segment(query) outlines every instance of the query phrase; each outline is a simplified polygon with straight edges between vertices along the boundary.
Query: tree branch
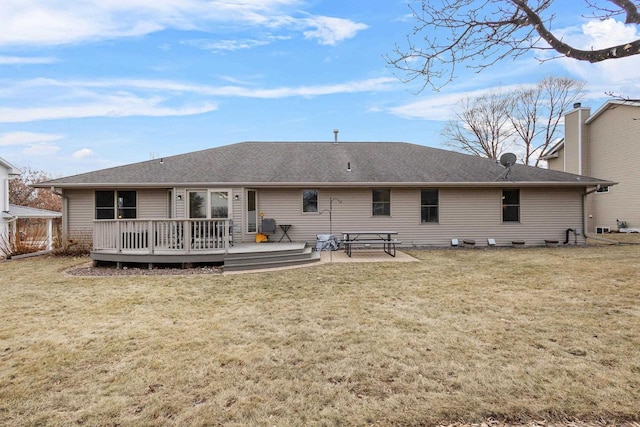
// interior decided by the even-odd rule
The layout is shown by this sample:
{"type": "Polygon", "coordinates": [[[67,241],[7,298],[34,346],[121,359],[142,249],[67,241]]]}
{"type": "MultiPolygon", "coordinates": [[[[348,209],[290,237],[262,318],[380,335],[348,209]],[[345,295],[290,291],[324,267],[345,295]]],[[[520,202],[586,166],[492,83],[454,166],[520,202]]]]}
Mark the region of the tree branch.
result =
{"type": "MultiPolygon", "coordinates": [[[[640,39],[627,43],[607,48],[596,50],[582,50],[574,48],[555,37],[546,27],[537,13],[528,6],[526,1],[518,0],[509,0],[527,15],[529,22],[540,36],[543,39],[556,51],[568,57],[593,63],[600,62],[609,59],[617,59],[634,55],[640,53],[640,39]]],[[[624,0],[609,0],[615,3],[630,3],[624,0]]]]}

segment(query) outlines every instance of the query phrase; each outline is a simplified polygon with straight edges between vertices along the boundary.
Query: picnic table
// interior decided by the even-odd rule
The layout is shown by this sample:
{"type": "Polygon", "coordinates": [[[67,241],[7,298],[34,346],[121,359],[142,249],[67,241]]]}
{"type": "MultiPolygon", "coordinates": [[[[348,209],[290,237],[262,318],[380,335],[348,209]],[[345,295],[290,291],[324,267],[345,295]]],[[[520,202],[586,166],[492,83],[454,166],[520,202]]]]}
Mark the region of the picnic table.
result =
{"type": "Polygon", "coordinates": [[[402,243],[395,238],[399,234],[395,231],[381,230],[361,230],[359,231],[343,231],[343,242],[347,256],[351,257],[353,246],[365,246],[363,247],[380,245],[386,253],[394,257],[396,256],[396,245],[402,243]]]}

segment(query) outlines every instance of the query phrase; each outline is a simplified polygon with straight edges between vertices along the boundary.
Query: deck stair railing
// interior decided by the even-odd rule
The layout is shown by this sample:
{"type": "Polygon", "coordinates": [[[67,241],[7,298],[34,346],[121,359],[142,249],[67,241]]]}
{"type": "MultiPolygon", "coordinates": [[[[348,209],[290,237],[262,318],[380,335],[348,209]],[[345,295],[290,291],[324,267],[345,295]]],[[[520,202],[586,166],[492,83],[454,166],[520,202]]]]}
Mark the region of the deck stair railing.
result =
{"type": "Polygon", "coordinates": [[[141,219],[129,219],[125,220],[94,220],[93,237],[93,251],[112,251],[118,253],[185,253],[221,250],[227,250],[230,244],[231,237],[229,231],[230,220],[194,219],[153,219],[149,220],[141,219]]]}

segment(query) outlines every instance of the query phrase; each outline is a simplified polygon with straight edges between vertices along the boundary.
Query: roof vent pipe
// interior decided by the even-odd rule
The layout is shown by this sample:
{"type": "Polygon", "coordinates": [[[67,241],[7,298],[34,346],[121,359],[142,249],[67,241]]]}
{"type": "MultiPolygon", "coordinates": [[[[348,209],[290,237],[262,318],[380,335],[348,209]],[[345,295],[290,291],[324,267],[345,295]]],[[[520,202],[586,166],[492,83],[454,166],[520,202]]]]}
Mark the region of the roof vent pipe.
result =
{"type": "Polygon", "coordinates": [[[333,130],[334,136],[334,143],[337,143],[338,141],[338,137],[339,129],[335,129],[333,130]]]}
{"type": "Polygon", "coordinates": [[[577,102],[573,104],[573,107],[574,109],[581,108],[581,106],[582,106],[580,102],[577,102]]]}

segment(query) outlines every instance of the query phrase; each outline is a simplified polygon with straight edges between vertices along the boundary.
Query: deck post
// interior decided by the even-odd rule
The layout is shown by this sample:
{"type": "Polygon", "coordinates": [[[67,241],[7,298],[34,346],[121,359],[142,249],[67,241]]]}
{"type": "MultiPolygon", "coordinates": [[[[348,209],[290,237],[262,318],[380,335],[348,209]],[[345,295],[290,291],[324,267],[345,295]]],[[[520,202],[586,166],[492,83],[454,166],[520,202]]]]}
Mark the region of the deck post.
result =
{"type": "Polygon", "coordinates": [[[154,254],[155,252],[155,240],[156,232],[154,224],[154,221],[150,220],[148,222],[147,230],[148,248],[150,254],[154,254]]]}
{"type": "Polygon", "coordinates": [[[230,230],[231,224],[230,220],[225,220],[224,223],[224,237],[225,253],[229,253],[230,241],[230,234],[231,236],[230,230]]]}
{"type": "Polygon", "coordinates": [[[118,253],[122,253],[122,238],[121,221],[116,221],[117,226],[116,245],[116,249],[118,253]]]}
{"type": "Polygon", "coordinates": [[[47,218],[46,223],[47,221],[47,240],[46,249],[50,251],[53,247],[53,229],[52,222],[53,222],[51,218],[47,218]]]}
{"type": "Polygon", "coordinates": [[[183,222],[184,230],[184,249],[186,254],[189,254],[191,249],[192,240],[190,223],[187,219],[183,222]]]}

